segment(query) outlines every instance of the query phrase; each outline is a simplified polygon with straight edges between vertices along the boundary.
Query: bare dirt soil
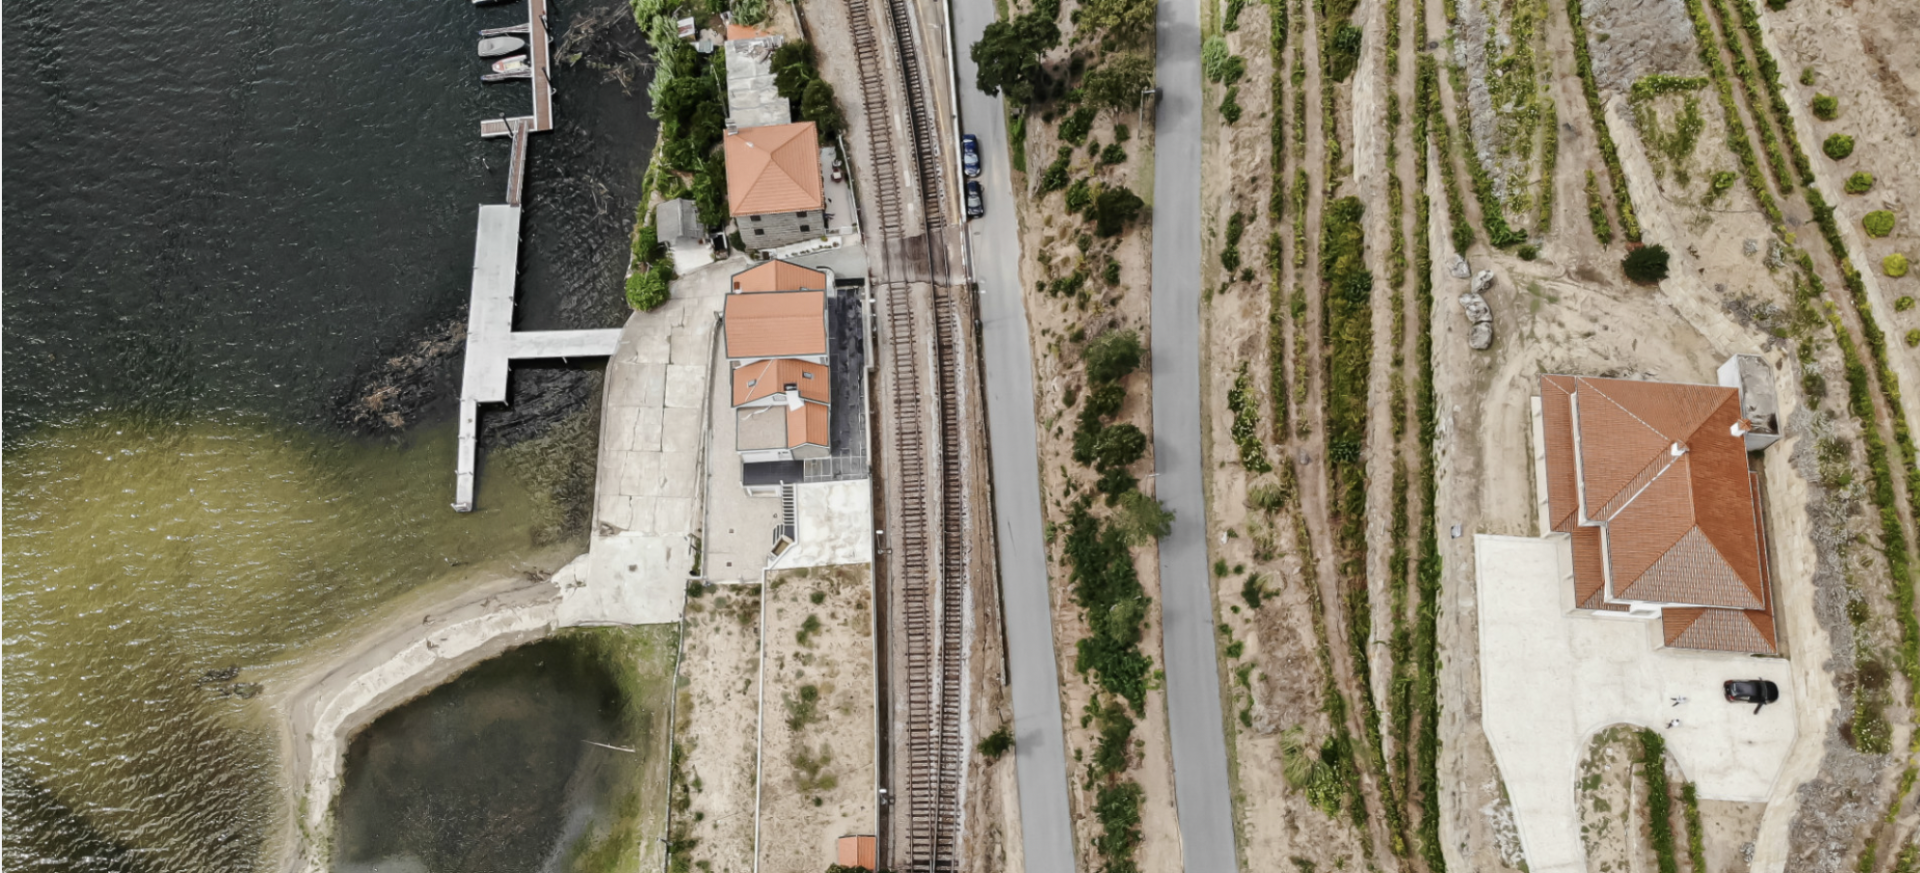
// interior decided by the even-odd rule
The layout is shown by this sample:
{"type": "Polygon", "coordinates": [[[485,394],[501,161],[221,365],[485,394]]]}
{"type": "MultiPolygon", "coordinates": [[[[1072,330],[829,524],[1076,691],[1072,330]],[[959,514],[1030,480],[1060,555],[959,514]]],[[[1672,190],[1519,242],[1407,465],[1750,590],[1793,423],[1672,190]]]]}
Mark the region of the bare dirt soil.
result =
{"type": "Polygon", "coordinates": [[[761,870],[821,870],[834,861],[837,837],[876,832],[875,690],[871,581],[866,567],[836,567],[783,572],[769,576],[765,607],[765,692],[762,727],[759,844],[761,870]]]}
{"type": "Polygon", "coordinates": [[[675,754],[680,760],[675,795],[689,800],[687,808],[674,810],[676,836],[698,841],[683,854],[696,868],[713,873],[750,873],[754,868],[754,819],[760,702],[760,585],[746,584],[700,588],[702,594],[687,598],[675,717],[675,754]]]}

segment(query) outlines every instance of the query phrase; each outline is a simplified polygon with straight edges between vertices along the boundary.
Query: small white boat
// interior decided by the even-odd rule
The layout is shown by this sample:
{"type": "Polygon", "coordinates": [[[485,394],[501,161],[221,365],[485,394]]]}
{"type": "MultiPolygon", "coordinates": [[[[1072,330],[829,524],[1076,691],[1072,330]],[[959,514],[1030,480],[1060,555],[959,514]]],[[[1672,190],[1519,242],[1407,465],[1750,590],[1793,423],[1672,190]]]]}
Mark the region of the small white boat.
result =
{"type": "Polygon", "coordinates": [[[496,61],[491,65],[494,73],[510,75],[531,73],[531,68],[527,56],[523,54],[504,58],[496,61]]]}
{"type": "Polygon", "coordinates": [[[508,2],[508,0],[471,0],[473,6],[493,5],[499,3],[508,2]]]}
{"type": "Polygon", "coordinates": [[[480,40],[478,44],[478,55],[483,58],[496,57],[524,49],[527,44],[525,40],[514,36],[495,36],[480,40]]]}

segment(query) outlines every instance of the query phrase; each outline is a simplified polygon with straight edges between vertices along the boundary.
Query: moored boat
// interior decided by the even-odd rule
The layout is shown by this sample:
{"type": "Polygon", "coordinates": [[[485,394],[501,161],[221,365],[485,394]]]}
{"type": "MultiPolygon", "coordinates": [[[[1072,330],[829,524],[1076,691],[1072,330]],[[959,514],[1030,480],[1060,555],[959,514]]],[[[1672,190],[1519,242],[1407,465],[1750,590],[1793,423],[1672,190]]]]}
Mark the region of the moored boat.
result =
{"type": "Polygon", "coordinates": [[[525,48],[527,44],[525,40],[515,36],[495,36],[478,41],[478,55],[483,58],[490,58],[508,54],[525,48]]]}

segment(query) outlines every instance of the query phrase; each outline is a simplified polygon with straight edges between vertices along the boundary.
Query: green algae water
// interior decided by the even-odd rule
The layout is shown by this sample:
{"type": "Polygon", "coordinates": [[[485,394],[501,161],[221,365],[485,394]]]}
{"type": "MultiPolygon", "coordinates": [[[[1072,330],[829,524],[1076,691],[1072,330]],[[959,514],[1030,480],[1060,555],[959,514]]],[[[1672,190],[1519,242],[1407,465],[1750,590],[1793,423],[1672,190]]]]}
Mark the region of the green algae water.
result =
{"type": "Polygon", "coordinates": [[[643,628],[575,630],[508,652],[378,719],[352,743],[346,758],[346,778],[339,800],[334,869],[347,873],[402,871],[442,873],[517,873],[521,871],[603,871],[655,869],[659,862],[658,836],[664,833],[665,792],[645,788],[664,784],[676,635],[670,625],[643,628]],[[496,789],[504,780],[515,788],[504,797],[496,789]]]}
{"type": "Polygon", "coordinates": [[[66,862],[109,856],[122,859],[104,870],[244,870],[255,866],[279,816],[276,749],[264,698],[248,699],[253,685],[295,668],[302,644],[345,630],[402,592],[534,553],[529,493],[505,470],[486,479],[484,510],[465,516],[448,511],[444,490],[455,447],[451,427],[431,429],[414,442],[382,446],[320,438],[252,416],[179,423],[106,416],[18,442],[5,453],[5,681],[8,869],[68,869],[66,862]],[[92,835],[85,845],[70,840],[77,828],[92,835]],[[44,798],[22,807],[15,796],[44,798]]]}

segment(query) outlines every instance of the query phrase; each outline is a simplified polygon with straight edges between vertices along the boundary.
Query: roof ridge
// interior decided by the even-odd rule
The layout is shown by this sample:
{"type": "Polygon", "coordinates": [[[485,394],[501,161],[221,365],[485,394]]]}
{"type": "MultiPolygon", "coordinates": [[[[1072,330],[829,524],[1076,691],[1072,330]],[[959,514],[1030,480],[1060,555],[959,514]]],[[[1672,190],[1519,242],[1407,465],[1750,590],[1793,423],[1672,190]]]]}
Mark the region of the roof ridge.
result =
{"type": "MultiPolygon", "coordinates": [[[[1584,384],[1591,386],[1593,390],[1618,408],[1625,414],[1641,424],[1657,435],[1672,441],[1667,435],[1608,393],[1588,377],[1576,376],[1575,379],[1584,384]]],[[[1630,380],[1609,380],[1626,382],[1630,380]]]]}

